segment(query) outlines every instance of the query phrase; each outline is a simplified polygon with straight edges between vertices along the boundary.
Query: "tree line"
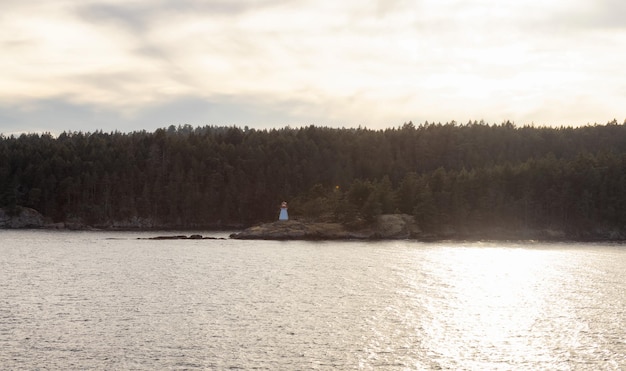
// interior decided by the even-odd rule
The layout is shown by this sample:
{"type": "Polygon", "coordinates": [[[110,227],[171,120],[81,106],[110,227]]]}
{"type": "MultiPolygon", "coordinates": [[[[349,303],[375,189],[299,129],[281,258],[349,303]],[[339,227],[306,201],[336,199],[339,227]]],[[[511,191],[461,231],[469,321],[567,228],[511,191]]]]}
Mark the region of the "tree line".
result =
{"type": "Polygon", "coordinates": [[[401,212],[414,215],[422,229],[436,233],[451,229],[459,230],[549,228],[571,231],[599,229],[626,232],[626,121],[580,127],[516,127],[513,123],[489,124],[474,122],[409,124],[387,129],[309,127],[263,130],[235,127],[214,127],[171,126],[151,132],[64,132],[57,137],[47,134],[0,135],[0,206],[13,211],[18,205],[34,208],[52,221],[73,221],[104,227],[127,221],[143,221],[151,226],[190,228],[250,224],[277,219],[280,201],[290,202],[290,215],[301,218],[338,221],[350,225],[366,224],[380,214],[401,212]]]}

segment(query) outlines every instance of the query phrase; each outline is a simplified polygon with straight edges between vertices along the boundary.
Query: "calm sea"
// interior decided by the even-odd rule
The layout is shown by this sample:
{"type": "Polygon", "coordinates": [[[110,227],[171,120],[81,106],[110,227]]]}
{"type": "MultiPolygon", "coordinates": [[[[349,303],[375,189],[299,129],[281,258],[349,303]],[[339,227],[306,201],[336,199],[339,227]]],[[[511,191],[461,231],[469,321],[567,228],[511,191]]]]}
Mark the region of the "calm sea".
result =
{"type": "MultiPolygon", "coordinates": [[[[153,241],[136,239],[172,233],[0,231],[0,369],[29,369],[239,369],[306,370],[312,369],[419,370],[617,370],[626,368],[626,245],[561,243],[421,243],[413,241],[366,242],[331,242],[208,240],[153,241]]],[[[227,233],[206,233],[209,237],[225,237],[227,233]]]]}

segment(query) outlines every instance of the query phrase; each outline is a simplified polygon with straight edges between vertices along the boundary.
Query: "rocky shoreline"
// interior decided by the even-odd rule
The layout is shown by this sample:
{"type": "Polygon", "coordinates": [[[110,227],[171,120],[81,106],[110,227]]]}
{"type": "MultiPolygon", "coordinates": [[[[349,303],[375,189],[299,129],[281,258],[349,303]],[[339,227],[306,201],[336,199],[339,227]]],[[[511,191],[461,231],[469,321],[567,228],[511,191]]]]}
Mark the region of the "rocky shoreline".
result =
{"type": "Polygon", "coordinates": [[[107,223],[91,225],[79,219],[72,219],[54,222],[44,216],[36,210],[26,207],[18,206],[12,209],[0,208],[0,230],[5,229],[36,229],[59,230],[84,231],[166,231],[170,230],[175,231],[214,230],[240,230],[244,228],[242,224],[230,224],[224,225],[220,224],[210,225],[191,225],[183,226],[179,225],[161,224],[157,223],[150,219],[142,218],[131,218],[124,220],[111,221],[107,223]]]}
{"type": "Polygon", "coordinates": [[[456,241],[533,241],[576,242],[613,242],[622,243],[626,242],[626,233],[620,231],[599,229],[580,231],[574,234],[569,234],[561,230],[549,229],[515,229],[489,228],[478,230],[463,230],[443,229],[436,233],[428,233],[421,230],[412,216],[403,214],[380,215],[374,223],[365,228],[353,230],[337,223],[323,223],[292,221],[266,223],[251,227],[237,233],[233,233],[229,238],[238,239],[261,240],[382,240],[409,239],[428,242],[447,240],[456,241]]]}
{"type": "Polygon", "coordinates": [[[7,210],[0,208],[0,229],[13,229],[36,228],[42,228],[45,224],[44,217],[37,211],[31,208],[17,206],[11,213],[7,210]]]}
{"type": "Polygon", "coordinates": [[[366,228],[351,230],[338,223],[314,222],[304,222],[292,220],[266,223],[251,227],[229,236],[234,239],[281,240],[339,240],[360,239],[364,240],[387,239],[404,239],[415,238],[420,232],[412,216],[400,214],[381,215],[373,225],[366,228]]]}
{"type": "Polygon", "coordinates": [[[201,236],[203,235],[197,234],[193,234],[189,236],[185,235],[160,236],[153,237],[147,238],[136,238],[139,240],[225,240],[225,238],[211,237],[201,236]]]}
{"type": "MultiPolygon", "coordinates": [[[[517,229],[487,228],[476,230],[463,230],[443,229],[436,233],[427,233],[421,230],[412,216],[404,214],[396,214],[380,215],[370,226],[359,228],[348,228],[340,223],[318,222],[309,222],[294,220],[265,223],[250,227],[245,229],[241,226],[193,226],[186,228],[178,226],[138,225],[132,221],[102,226],[92,226],[73,221],[50,223],[36,210],[19,206],[11,213],[0,207],[0,229],[27,229],[124,231],[205,230],[238,230],[230,235],[230,239],[267,240],[379,240],[412,239],[421,241],[464,240],[522,241],[526,240],[549,241],[571,241],[590,242],[601,241],[626,243],[626,232],[621,230],[595,229],[576,231],[572,233],[548,228],[544,229],[517,229]]],[[[147,239],[159,240],[176,239],[214,239],[197,235],[176,235],[174,236],[159,236],[147,239]]]]}

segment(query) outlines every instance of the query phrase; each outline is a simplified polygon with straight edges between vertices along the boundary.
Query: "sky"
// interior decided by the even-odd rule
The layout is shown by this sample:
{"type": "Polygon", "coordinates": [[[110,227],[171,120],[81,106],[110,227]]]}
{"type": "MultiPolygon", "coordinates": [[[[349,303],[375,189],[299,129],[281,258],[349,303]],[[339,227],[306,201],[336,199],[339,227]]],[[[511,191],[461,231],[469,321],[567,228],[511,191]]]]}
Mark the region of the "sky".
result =
{"type": "Polygon", "coordinates": [[[208,125],[265,128],[307,125],[380,129],[399,126],[404,123],[484,121],[491,124],[509,120],[520,126],[577,126],[626,119],[626,21],[626,1],[620,0],[253,0],[59,0],[38,1],[2,0],[0,7],[0,132],[5,135],[24,132],[105,131],[153,130],[172,125],[208,125]]]}

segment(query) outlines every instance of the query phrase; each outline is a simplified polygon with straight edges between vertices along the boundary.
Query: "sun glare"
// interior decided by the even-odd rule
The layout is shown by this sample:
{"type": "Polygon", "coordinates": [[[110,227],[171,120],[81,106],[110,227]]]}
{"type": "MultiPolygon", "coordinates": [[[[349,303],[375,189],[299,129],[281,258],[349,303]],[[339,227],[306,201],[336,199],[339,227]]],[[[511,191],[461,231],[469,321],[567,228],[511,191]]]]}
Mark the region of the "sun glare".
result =
{"type": "Polygon", "coordinates": [[[541,271],[550,260],[548,255],[539,253],[540,250],[492,247],[486,247],[481,249],[458,247],[451,247],[446,253],[451,266],[448,270],[441,271],[434,279],[443,281],[444,285],[449,288],[447,296],[440,299],[445,301],[446,313],[442,318],[446,318],[445,323],[440,324],[443,333],[434,335],[448,337],[456,333],[459,339],[472,339],[472,344],[461,344],[458,349],[478,349],[488,347],[518,346],[514,343],[522,334],[532,331],[533,325],[541,315],[536,308],[541,308],[550,293],[545,291],[537,271],[541,271]]]}

